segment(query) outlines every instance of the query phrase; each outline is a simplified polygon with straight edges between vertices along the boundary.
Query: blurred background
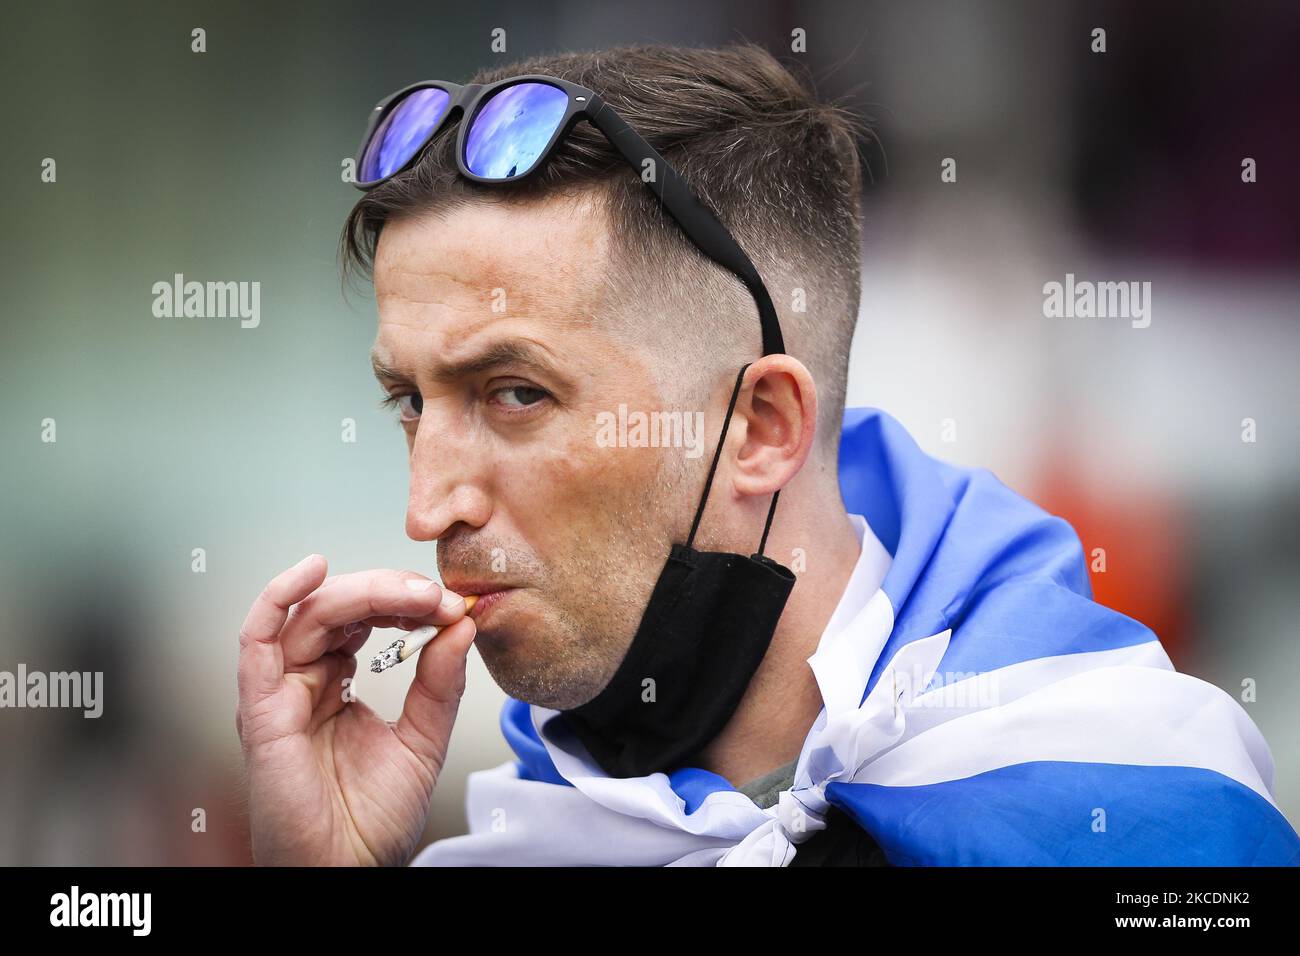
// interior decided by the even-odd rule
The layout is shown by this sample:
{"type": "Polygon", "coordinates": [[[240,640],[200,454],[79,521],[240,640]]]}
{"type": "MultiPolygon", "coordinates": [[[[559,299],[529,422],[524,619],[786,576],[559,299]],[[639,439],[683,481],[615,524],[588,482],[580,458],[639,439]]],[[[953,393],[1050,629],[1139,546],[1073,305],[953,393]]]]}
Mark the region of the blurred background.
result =
{"type": "MultiPolygon", "coordinates": [[[[249,860],[234,712],[237,628],[267,579],[313,550],[327,554],[334,572],[400,566],[435,574],[433,550],[404,538],[404,441],[368,370],[374,300],[341,294],[335,250],[340,226],[358,193],[340,177],[370,108],[384,94],[424,77],[460,79],[502,57],[649,41],[706,45],[748,38],[790,58],[792,29],[807,31],[806,62],[825,97],[844,96],[872,121],[863,252],[864,289],[848,401],[887,409],[934,455],[981,467],[1074,525],[1087,551],[1106,549],[1106,572],[1092,575],[1097,598],[1154,628],[1178,667],[1240,696],[1244,679],[1257,682],[1257,699],[1243,704],[1273,748],[1278,803],[1294,825],[1300,820],[1300,649],[1300,468],[1300,181],[1296,178],[1300,8],[1282,3],[831,2],[203,3],[40,3],[8,10],[0,47],[4,125],[0,336],[0,670],[103,670],[105,711],[96,721],[69,710],[0,710],[0,864],[240,864],[249,860]],[[179,272],[189,279],[261,282],[261,324],[155,318],[152,287],[179,272]],[[1152,283],[1150,327],[1123,319],[1045,318],[1043,285],[1066,277],[1152,283]],[[191,53],[192,29],[206,30],[206,53],[191,53]],[[356,442],[340,441],[342,419],[356,419],[356,442]],[[1242,183],[1244,158],[1256,160],[1258,182],[1242,183]],[[507,32],[506,54],[490,50],[495,27],[507,32]],[[56,160],[57,181],[42,182],[43,159],[56,160]],[[1106,29],[1106,52],[1091,52],[1096,27],[1106,29]],[[946,158],[956,159],[956,182],[940,180],[946,158]],[[42,442],[43,420],[55,420],[57,442],[42,442]],[[206,812],[206,831],[192,831],[194,810],[206,812]],[[1248,417],[1258,440],[1241,440],[1248,417]]],[[[510,757],[496,725],[502,696],[472,651],[469,684],[429,823],[428,839],[464,832],[464,775],[510,757]]],[[[358,695],[393,718],[406,685],[360,670],[358,695]]],[[[393,635],[376,631],[365,657],[393,635]]]]}

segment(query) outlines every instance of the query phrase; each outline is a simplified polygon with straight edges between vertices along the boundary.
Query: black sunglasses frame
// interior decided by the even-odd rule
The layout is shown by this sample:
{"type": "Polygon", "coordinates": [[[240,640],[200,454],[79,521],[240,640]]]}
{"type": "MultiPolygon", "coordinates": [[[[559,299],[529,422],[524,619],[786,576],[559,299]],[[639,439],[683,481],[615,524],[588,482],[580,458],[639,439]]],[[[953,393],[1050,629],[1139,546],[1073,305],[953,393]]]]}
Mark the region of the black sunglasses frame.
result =
{"type": "Polygon", "coordinates": [[[456,160],[461,176],[486,186],[520,181],[539,173],[557,145],[581,119],[590,122],[628,163],[700,252],[740,279],[756,302],[761,326],[763,355],[784,353],[784,341],[772,299],[751,260],[713,212],[698,197],[675,169],[616,111],[591,90],[559,78],[542,75],[522,75],[487,84],[460,85],[442,81],[421,81],[397,91],[381,100],[372,111],[354,163],[359,173],[370,140],[381,123],[408,95],[419,90],[433,88],[449,93],[450,100],[440,119],[405,164],[383,178],[353,185],[366,192],[414,165],[429,144],[455,118],[460,120],[456,145],[456,160]],[[548,143],[529,170],[507,179],[481,177],[471,172],[465,161],[466,137],[476,115],[491,98],[506,87],[527,82],[546,84],[563,90],[568,96],[566,112],[548,143]],[[654,175],[649,181],[642,174],[648,159],[654,175]]]}

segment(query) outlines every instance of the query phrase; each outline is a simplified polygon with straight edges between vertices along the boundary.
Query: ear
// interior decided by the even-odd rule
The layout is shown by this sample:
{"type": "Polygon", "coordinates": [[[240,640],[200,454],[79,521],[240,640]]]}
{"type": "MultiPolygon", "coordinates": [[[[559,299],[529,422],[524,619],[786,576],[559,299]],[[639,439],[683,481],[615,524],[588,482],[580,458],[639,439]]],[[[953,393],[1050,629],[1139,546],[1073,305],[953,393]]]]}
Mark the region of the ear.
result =
{"type": "Polygon", "coordinates": [[[785,353],[760,358],[746,370],[732,425],[744,423],[743,439],[735,460],[733,485],[737,493],[744,495],[767,496],[784,487],[803,467],[810,453],[816,434],[818,405],[815,385],[811,374],[801,362],[785,353]]]}

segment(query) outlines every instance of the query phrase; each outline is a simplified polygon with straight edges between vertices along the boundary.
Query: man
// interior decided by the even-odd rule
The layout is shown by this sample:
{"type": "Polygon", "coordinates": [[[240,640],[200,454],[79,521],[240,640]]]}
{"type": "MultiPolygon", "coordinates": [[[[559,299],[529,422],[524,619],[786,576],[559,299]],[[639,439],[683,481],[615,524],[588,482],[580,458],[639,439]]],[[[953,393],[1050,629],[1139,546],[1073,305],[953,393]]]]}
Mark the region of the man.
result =
{"type": "Polygon", "coordinates": [[[754,46],[714,50],[637,48],[539,58],[479,75],[471,86],[435,85],[404,91],[378,107],[360,157],[366,189],[343,235],[348,264],[372,268],[380,317],[372,364],[406,432],[411,479],[405,530],[414,540],[435,541],[442,586],[416,573],[383,570],[331,576],[316,554],[269,582],[241,629],[239,729],[249,772],[253,851],[259,863],[404,864],[413,858],[455,718],[471,642],[509,698],[500,723],[518,759],[470,778],[470,835],[437,842],[414,858],[420,864],[1250,864],[1300,861],[1300,840],[1273,803],[1273,761],[1257,728],[1227,693],[1175,671],[1150,630],[1092,602],[1080,543],[1069,527],[1011,492],[988,473],[933,461],[882,411],[843,408],[859,289],[859,173],[854,124],[754,46]],[[444,627],[420,653],[401,718],[390,725],[344,691],[372,626],[444,627]],[[570,84],[544,134],[506,156],[498,182],[477,151],[503,124],[539,122],[546,104],[493,105],[497,82],[535,75],[570,84]],[[715,213],[729,235],[700,241],[701,222],[655,190],[678,174],[715,213]],[[731,236],[756,267],[762,282],[736,281],[746,270],[719,266],[731,236]],[[775,304],[784,347],[774,348],[761,286],[775,304]],[[570,129],[559,111],[589,111],[570,129]],[[618,133],[606,106],[636,132],[618,133]]]}

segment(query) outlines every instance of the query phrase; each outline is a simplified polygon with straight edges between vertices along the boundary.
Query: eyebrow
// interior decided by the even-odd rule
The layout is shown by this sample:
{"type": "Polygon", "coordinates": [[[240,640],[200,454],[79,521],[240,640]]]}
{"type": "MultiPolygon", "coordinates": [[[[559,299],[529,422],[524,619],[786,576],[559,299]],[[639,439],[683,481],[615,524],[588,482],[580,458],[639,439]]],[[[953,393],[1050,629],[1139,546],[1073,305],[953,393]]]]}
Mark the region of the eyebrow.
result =
{"type": "MultiPolygon", "coordinates": [[[[543,349],[526,340],[518,339],[509,339],[493,343],[477,354],[454,361],[435,360],[431,366],[431,375],[436,381],[446,382],[465,378],[506,366],[526,368],[564,381],[564,377],[543,349]]],[[[372,368],[377,379],[406,382],[412,380],[410,375],[386,363],[376,351],[371,351],[372,368]]]]}

